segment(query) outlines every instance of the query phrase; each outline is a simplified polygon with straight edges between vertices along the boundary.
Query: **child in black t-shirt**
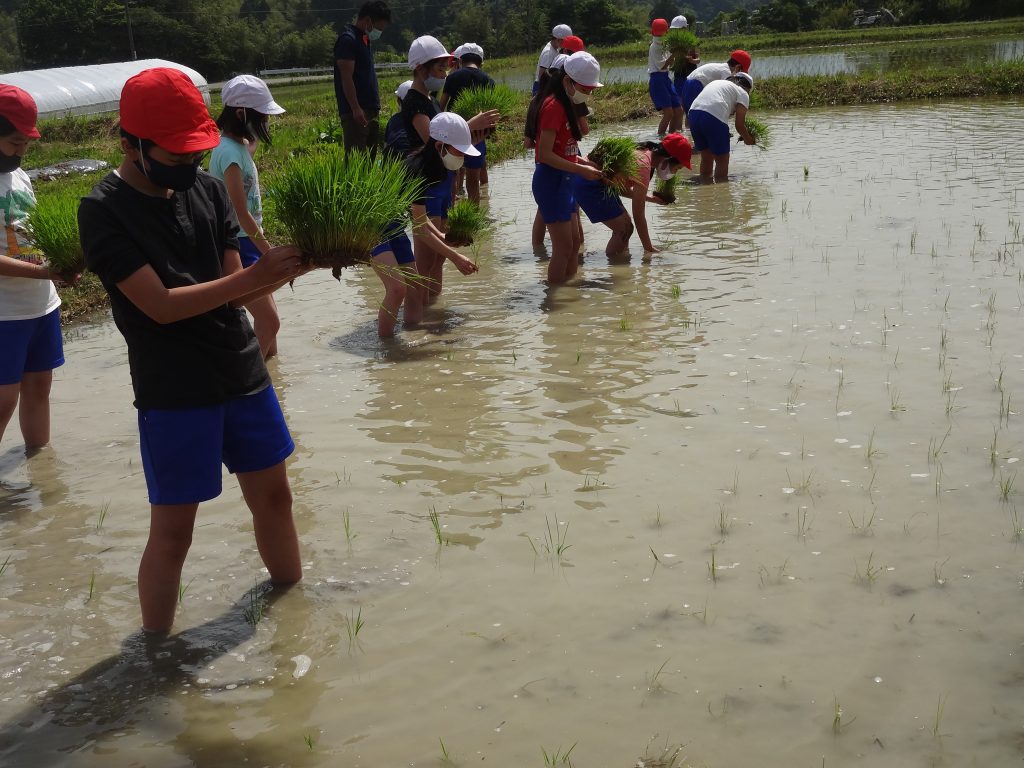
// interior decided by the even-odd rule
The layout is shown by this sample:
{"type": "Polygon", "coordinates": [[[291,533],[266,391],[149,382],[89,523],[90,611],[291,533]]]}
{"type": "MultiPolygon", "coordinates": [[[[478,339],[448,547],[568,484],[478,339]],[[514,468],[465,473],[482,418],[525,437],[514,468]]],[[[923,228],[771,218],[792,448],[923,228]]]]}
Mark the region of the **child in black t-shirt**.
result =
{"type": "MultiPolygon", "coordinates": [[[[484,55],[482,47],[474,43],[465,43],[456,49],[455,53],[462,66],[447,77],[439,102],[442,108],[451,110],[457,102],[460,93],[467,88],[476,87],[494,87],[494,80],[481,69],[484,55]]],[[[467,197],[475,203],[480,203],[480,188],[486,169],[486,133],[478,139],[474,137],[476,147],[481,155],[474,157],[467,157],[460,175],[464,174],[467,197]]],[[[457,178],[454,188],[461,189],[461,179],[457,178]]]]}
{"type": "Polygon", "coordinates": [[[141,72],[125,82],[120,101],[123,159],[118,169],[98,183],[79,208],[79,227],[87,265],[99,276],[110,297],[113,317],[126,342],[140,428],[140,444],[151,509],[149,538],[140,565],[138,584],[144,630],[165,632],[172,625],[184,561],[188,552],[199,503],[221,494],[221,463],[235,474],[252,515],[258,549],[274,584],[293,584],[302,578],[298,541],[291,510],[291,491],[283,462],[294,448],[255,336],[242,308],[245,303],[270,293],[302,272],[299,250],[289,245],[270,249],[253,265],[243,270],[238,250],[238,225],[223,183],[198,169],[201,154],[217,145],[220,136],[198,90],[187,76],[175,69],[156,68],[141,72]]]}

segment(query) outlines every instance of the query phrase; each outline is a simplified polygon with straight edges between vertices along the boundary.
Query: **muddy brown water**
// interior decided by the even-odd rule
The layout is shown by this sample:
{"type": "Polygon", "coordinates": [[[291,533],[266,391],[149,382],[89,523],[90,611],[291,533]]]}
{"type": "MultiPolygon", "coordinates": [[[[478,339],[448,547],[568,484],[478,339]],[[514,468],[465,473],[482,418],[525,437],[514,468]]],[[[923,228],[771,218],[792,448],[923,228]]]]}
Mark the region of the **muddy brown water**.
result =
{"type": "Polygon", "coordinates": [[[712,766],[1010,766],[1022,760],[1024,539],[1020,500],[1024,380],[1024,247],[1021,242],[1024,104],[984,101],[769,114],[774,148],[736,150],[730,184],[682,187],[678,203],[650,214],[659,254],[608,264],[601,227],[586,226],[588,252],[579,282],[549,291],[529,242],[531,162],[519,159],[491,171],[490,207],[500,221],[479,249],[480,275],[463,279],[451,270],[429,327],[380,343],[373,324],[380,283],[367,271],[310,275],[279,294],[283,328],[273,374],[298,449],[289,463],[306,572],[304,584],[272,600],[254,627],[249,591],[263,575],[237,486],[227,477],[223,496],[201,508],[173,639],[149,647],[138,638],[135,574],[148,523],[125,351],[113,324],[104,320],[71,328],[54,389],[54,448],[25,463],[13,428],[0,451],[0,632],[0,763],[12,766],[361,766],[446,764],[545,765],[542,749],[581,766],[629,766],[681,743],[686,763],[712,766]]]}

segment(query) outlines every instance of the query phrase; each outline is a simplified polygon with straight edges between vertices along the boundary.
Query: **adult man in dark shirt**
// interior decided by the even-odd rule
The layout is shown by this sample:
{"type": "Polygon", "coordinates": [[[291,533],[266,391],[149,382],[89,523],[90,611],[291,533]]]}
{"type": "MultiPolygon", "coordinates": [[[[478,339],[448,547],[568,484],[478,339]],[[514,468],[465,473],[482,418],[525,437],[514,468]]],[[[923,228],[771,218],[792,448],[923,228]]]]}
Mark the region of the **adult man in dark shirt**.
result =
{"type": "Polygon", "coordinates": [[[202,154],[219,143],[219,132],[193,82],[179,70],[155,67],[127,80],[120,101],[122,163],[82,200],[77,218],[87,267],[98,275],[109,295],[115,323],[127,342],[129,367],[139,416],[140,448],[151,507],[149,539],[139,568],[138,587],[144,630],[163,633],[172,626],[183,565],[191,543],[198,505],[221,494],[222,462],[235,474],[252,515],[258,550],[274,584],[291,584],[302,578],[297,535],[292,516],[292,499],[284,461],[294,448],[254,334],[242,305],[279,287],[302,272],[299,250],[289,245],[271,249],[254,265],[243,270],[238,250],[238,223],[223,183],[198,168],[202,154]]]}
{"type": "Polygon", "coordinates": [[[353,148],[367,149],[376,147],[379,140],[379,130],[378,117],[380,109],[380,100],[372,50],[369,44],[378,39],[383,30],[390,24],[391,12],[384,0],[372,0],[361,5],[356,21],[348,26],[337,39],[334,51],[334,86],[343,133],[346,152],[353,148]]]}

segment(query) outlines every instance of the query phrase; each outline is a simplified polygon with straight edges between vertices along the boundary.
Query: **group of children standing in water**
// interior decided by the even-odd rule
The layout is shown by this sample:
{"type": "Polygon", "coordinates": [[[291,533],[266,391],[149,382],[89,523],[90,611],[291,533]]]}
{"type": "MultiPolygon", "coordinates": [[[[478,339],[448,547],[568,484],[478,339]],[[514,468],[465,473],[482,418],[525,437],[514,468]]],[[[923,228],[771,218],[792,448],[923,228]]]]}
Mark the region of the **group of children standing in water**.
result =
{"type": "MultiPolygon", "coordinates": [[[[151,514],[150,534],[138,574],[144,629],[163,632],[171,627],[181,574],[199,504],[220,494],[222,463],[236,475],[252,515],[258,548],[274,583],[291,585],[302,577],[285,460],[294,449],[264,362],[277,351],[278,312],[272,293],[307,270],[294,246],[271,246],[264,234],[258,172],[253,157],[258,142],[270,143],[269,118],[284,112],[261,79],[245,74],[224,84],[220,117],[214,123],[193,83],[177,69],[146,69],[126,82],[120,101],[122,164],[94,187],[79,208],[79,227],[87,264],[107,289],[114,319],[127,344],[151,514]],[[198,172],[200,161],[210,149],[209,175],[198,172]]],[[[652,176],[666,180],[691,163],[691,144],[680,132],[675,100],[688,117],[703,176],[723,178],[728,169],[728,117],[734,114],[741,138],[753,144],[741,121],[748,105],[750,56],[738,50],[722,65],[693,66],[681,89],[666,87],[669,63],[656,46],[668,24],[653,24],[651,95],[663,115],[659,139],[636,146],[637,174],[619,185],[631,202],[632,218],[600,168],[578,149],[589,128],[589,100],[601,84],[599,63],[567,25],[557,25],[542,53],[525,128],[525,144],[535,152],[533,188],[541,242],[545,229],[551,240],[548,282],[562,284],[578,271],[582,237],[580,213],[612,230],[606,253],[622,253],[635,228],[645,251],[656,252],[644,212],[652,176]]],[[[424,181],[424,191],[411,207],[412,240],[396,221],[370,256],[386,290],[377,319],[380,336],[392,336],[400,308],[407,325],[415,325],[441,289],[443,263],[450,260],[463,275],[477,271],[477,265],[445,242],[445,224],[458,172],[463,171],[471,198],[486,181],[486,136],[500,118],[496,111],[482,112],[468,121],[450,110],[463,88],[494,83],[482,70],[483,49],[468,42],[451,54],[439,40],[425,35],[412,42],[407,58],[413,77],[395,91],[401,108],[386,130],[386,149],[401,157],[410,176],[424,181]],[[449,76],[455,57],[460,68],[449,76]]],[[[20,163],[31,140],[38,139],[36,102],[22,89],[0,84],[0,222],[6,233],[0,248],[0,438],[16,410],[27,450],[35,450],[49,442],[49,393],[53,369],[64,363],[55,280],[73,281],[77,276],[53,273],[27,241],[25,224],[35,196],[20,163]]]]}

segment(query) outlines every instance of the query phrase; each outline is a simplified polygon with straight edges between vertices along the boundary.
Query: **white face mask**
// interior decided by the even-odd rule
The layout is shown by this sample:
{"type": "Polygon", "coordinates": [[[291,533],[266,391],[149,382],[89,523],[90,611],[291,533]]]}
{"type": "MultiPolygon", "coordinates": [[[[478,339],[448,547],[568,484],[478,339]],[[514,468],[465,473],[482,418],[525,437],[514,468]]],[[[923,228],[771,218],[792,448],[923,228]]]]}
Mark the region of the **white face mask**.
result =
{"type": "Polygon", "coordinates": [[[463,165],[465,160],[464,156],[453,155],[442,148],[441,155],[441,160],[446,169],[453,171],[459,170],[463,165]]]}
{"type": "Polygon", "coordinates": [[[587,102],[590,94],[585,93],[577,89],[573,85],[573,92],[570,98],[573,103],[579,105],[587,102]]]}
{"type": "Polygon", "coordinates": [[[669,180],[675,176],[675,172],[671,171],[670,163],[666,161],[657,167],[656,172],[659,179],[664,180],[669,180]]]}

